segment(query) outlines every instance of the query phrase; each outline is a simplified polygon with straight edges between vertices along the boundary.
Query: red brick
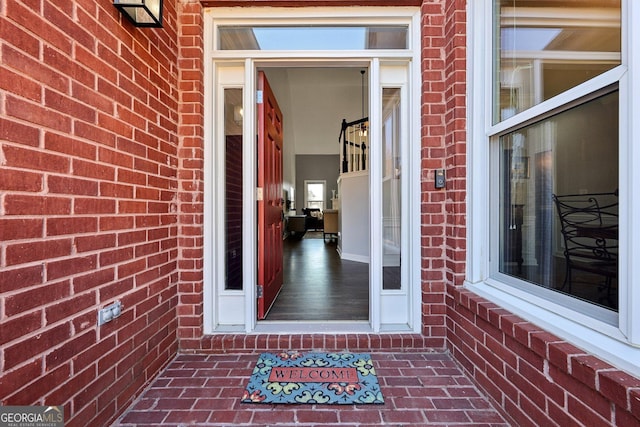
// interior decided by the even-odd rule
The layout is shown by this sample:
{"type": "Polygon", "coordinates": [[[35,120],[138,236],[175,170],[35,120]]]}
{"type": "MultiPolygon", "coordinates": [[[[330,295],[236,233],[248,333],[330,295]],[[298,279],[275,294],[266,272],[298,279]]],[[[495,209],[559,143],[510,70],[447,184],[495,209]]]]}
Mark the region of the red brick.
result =
{"type": "Polygon", "coordinates": [[[68,79],[64,75],[53,72],[41,64],[37,57],[33,57],[10,47],[4,43],[2,47],[3,60],[3,64],[14,69],[10,71],[5,68],[3,70],[3,76],[7,78],[2,80],[7,91],[23,98],[31,100],[40,104],[42,97],[42,92],[41,83],[50,84],[62,89],[65,84],[68,84],[68,79]],[[34,82],[33,76],[37,77],[34,82]]]}
{"type": "Polygon", "coordinates": [[[627,401],[628,403],[627,397],[630,388],[640,388],[640,379],[632,376],[624,372],[616,370],[598,372],[599,386],[598,390],[607,398],[620,407],[627,409],[628,408],[627,401]]]}
{"type": "Polygon", "coordinates": [[[640,420],[640,388],[630,389],[630,409],[633,414],[640,420]]]}
{"type": "Polygon", "coordinates": [[[105,268],[100,270],[94,271],[84,275],[76,277],[72,279],[74,293],[80,293],[90,289],[94,289],[113,281],[115,277],[115,272],[113,268],[105,268]]]}
{"type": "Polygon", "coordinates": [[[95,159],[97,150],[95,145],[80,141],[72,137],[65,136],[55,133],[45,133],[44,141],[46,149],[52,151],[76,157],[82,157],[90,159],[95,159]]]}
{"type": "Polygon", "coordinates": [[[68,159],[63,156],[56,155],[15,146],[3,146],[3,153],[6,161],[3,166],[10,167],[19,168],[27,170],[33,170],[63,173],[69,171],[70,163],[68,159]]]}
{"type": "Polygon", "coordinates": [[[61,299],[54,304],[50,305],[45,308],[45,314],[46,324],[53,324],[66,318],[71,318],[78,313],[83,311],[95,305],[95,293],[86,293],[84,294],[76,295],[69,298],[61,299]]]}
{"type": "Polygon", "coordinates": [[[0,241],[6,242],[10,240],[31,239],[43,237],[43,219],[26,219],[22,218],[18,219],[0,218],[0,241]]]}
{"type": "Polygon", "coordinates": [[[14,370],[5,369],[2,376],[0,376],[0,399],[4,402],[14,402],[5,398],[8,396],[16,392],[42,375],[42,360],[36,359],[14,370]]]}
{"type": "Polygon", "coordinates": [[[43,374],[33,382],[27,385],[12,395],[9,400],[14,405],[24,406],[25,405],[34,405],[38,403],[35,398],[38,396],[43,396],[51,390],[51,385],[61,384],[71,376],[71,371],[69,365],[63,365],[53,370],[44,372],[43,374]]]}
{"type": "Polygon", "coordinates": [[[0,170],[0,190],[13,191],[38,192],[42,190],[43,180],[41,173],[36,173],[13,169],[4,168],[0,170]]]}
{"type": "Polygon", "coordinates": [[[66,215],[71,213],[71,199],[62,197],[45,197],[25,195],[14,195],[10,194],[5,197],[5,215],[37,215],[41,216],[56,215],[66,215]]]}
{"type": "Polygon", "coordinates": [[[1,322],[0,323],[0,346],[4,346],[11,341],[15,340],[32,332],[42,327],[42,314],[40,311],[36,311],[19,317],[8,318],[1,322]]]}
{"type": "MultiPolygon", "coordinates": [[[[35,147],[40,144],[40,129],[36,126],[31,125],[14,121],[8,118],[0,118],[0,136],[2,140],[12,142],[18,143],[29,146],[35,147]]],[[[39,85],[34,85],[30,92],[34,92],[33,98],[39,97],[41,91],[39,85]]],[[[21,89],[21,95],[26,96],[29,91],[27,82],[27,87],[23,86],[21,89]],[[22,90],[26,90],[23,94],[22,90]]],[[[10,72],[11,77],[16,77],[25,80],[24,77],[10,72]]],[[[10,78],[4,79],[3,77],[2,82],[4,83],[10,81],[10,78]]],[[[9,77],[9,73],[4,67],[3,69],[3,73],[7,73],[7,77],[9,77]]],[[[11,87],[16,88],[15,82],[12,82],[11,87]]],[[[6,91],[9,88],[3,87],[6,91]]]]}
{"type": "MultiPolygon", "coordinates": [[[[10,116],[60,132],[67,133],[71,132],[71,118],[52,109],[17,98],[13,96],[7,95],[5,100],[6,114],[10,116]]],[[[54,171],[59,169],[60,166],[68,165],[68,161],[64,161],[61,157],[39,152],[32,152],[34,163],[37,169],[54,171]],[[51,164],[46,160],[53,161],[51,164]]],[[[25,158],[21,155],[20,157],[12,157],[11,165],[20,165],[25,167],[29,167],[29,163],[20,163],[25,158]]]]}
{"type": "Polygon", "coordinates": [[[100,163],[91,162],[78,159],[73,159],[72,166],[75,175],[102,181],[114,181],[117,172],[113,166],[100,163]]]}
{"type": "Polygon", "coordinates": [[[46,236],[57,236],[70,234],[93,233],[97,232],[98,228],[97,219],[96,217],[88,217],[72,216],[74,217],[48,218],[46,221],[46,236]]]}
{"type": "Polygon", "coordinates": [[[71,258],[63,260],[49,262],[47,265],[47,278],[52,280],[64,277],[71,276],[89,271],[95,268],[97,264],[97,259],[95,255],[71,258]]]}
{"type": "Polygon", "coordinates": [[[37,287],[29,289],[7,296],[5,300],[5,315],[12,316],[25,312],[35,308],[44,306],[65,298],[70,295],[70,287],[68,281],[63,281],[56,283],[50,283],[37,287]]]}
{"type": "Polygon", "coordinates": [[[96,343],[96,337],[95,330],[88,330],[78,335],[71,340],[65,343],[49,353],[45,358],[45,370],[49,371],[58,366],[64,363],[66,363],[82,349],[89,347],[96,343]]]}
{"type": "Polygon", "coordinates": [[[70,337],[71,333],[70,324],[62,324],[43,331],[36,335],[17,343],[11,345],[4,350],[5,362],[4,369],[10,369],[21,363],[29,360],[37,355],[53,348],[61,342],[70,337]]]}
{"type": "Polygon", "coordinates": [[[51,176],[47,179],[49,190],[52,193],[72,195],[94,196],[98,196],[98,184],[95,180],[73,178],[60,176],[51,176]]]}
{"type": "Polygon", "coordinates": [[[76,249],[78,253],[93,251],[112,248],[116,246],[116,234],[109,234],[107,235],[79,236],[74,239],[76,249]]]}

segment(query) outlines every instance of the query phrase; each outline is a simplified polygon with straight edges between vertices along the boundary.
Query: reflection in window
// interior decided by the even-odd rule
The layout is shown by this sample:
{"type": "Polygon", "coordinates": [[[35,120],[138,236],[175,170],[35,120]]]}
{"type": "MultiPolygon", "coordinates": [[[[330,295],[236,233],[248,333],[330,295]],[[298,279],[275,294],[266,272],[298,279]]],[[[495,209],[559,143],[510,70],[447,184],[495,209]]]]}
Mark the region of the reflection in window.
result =
{"type": "Polygon", "coordinates": [[[275,26],[224,26],[219,28],[219,50],[358,50],[381,49],[407,49],[407,26],[330,26],[310,25],[297,27],[275,26]]]}
{"type": "Polygon", "coordinates": [[[609,70],[620,64],[621,37],[620,24],[621,9],[619,0],[593,0],[588,7],[580,4],[584,2],[556,2],[558,6],[549,6],[550,2],[542,2],[527,0],[499,1],[496,12],[499,19],[499,30],[496,35],[496,41],[500,54],[496,59],[495,76],[495,99],[494,124],[609,70]]]}
{"type": "Polygon", "coordinates": [[[609,92],[537,123],[499,137],[500,157],[500,220],[499,271],[537,285],[612,309],[617,311],[618,187],[618,91],[609,88],[609,92]]]}
{"type": "Polygon", "coordinates": [[[224,185],[225,199],[225,290],[241,290],[243,281],[242,268],[242,179],[243,175],[242,164],[242,123],[243,119],[242,102],[242,89],[224,89],[225,141],[225,181],[224,185]]]}
{"type": "Polygon", "coordinates": [[[401,226],[402,202],[401,198],[402,180],[402,168],[400,148],[400,88],[383,88],[383,116],[382,139],[383,153],[382,157],[383,163],[383,176],[382,180],[383,204],[383,289],[401,289],[401,251],[402,241],[401,226]]]}

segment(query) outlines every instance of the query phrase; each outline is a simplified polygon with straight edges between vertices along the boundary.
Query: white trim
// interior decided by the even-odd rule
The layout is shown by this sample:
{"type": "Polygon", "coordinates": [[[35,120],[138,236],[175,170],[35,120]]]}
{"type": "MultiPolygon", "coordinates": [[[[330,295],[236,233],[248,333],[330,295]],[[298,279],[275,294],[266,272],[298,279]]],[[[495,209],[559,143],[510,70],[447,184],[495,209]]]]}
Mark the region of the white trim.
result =
{"type": "MultiPolygon", "coordinates": [[[[213,193],[213,150],[206,147],[213,147],[213,126],[211,118],[213,114],[213,102],[214,84],[204,84],[204,123],[203,142],[204,146],[203,155],[203,190],[205,195],[213,193]]],[[[211,305],[215,307],[217,301],[214,297],[215,287],[213,283],[214,265],[205,261],[203,265],[203,306],[211,305]]],[[[203,315],[203,332],[207,334],[212,333],[217,327],[214,317],[214,310],[204,310],[203,315]]],[[[205,82],[212,82],[215,71],[214,62],[205,60],[203,77],[205,82]]],[[[214,259],[213,250],[213,240],[205,238],[203,244],[203,260],[214,259]]],[[[203,222],[203,233],[206,237],[213,229],[214,215],[204,215],[203,222]]],[[[212,31],[211,26],[204,25],[204,47],[205,51],[212,49],[211,39],[212,31]]],[[[204,197],[203,202],[204,212],[213,212],[213,197],[204,197]]]]}
{"type": "Polygon", "coordinates": [[[469,134],[468,152],[466,165],[468,190],[467,209],[467,243],[466,278],[471,283],[479,283],[488,277],[488,267],[489,263],[487,242],[489,241],[489,205],[488,201],[489,191],[489,166],[486,131],[490,124],[491,98],[481,90],[491,79],[491,55],[486,54],[486,41],[491,39],[491,29],[492,15],[486,1],[468,2],[467,37],[467,59],[468,69],[467,73],[469,81],[467,85],[467,119],[469,134]]]}
{"type": "Polygon", "coordinates": [[[633,220],[632,212],[640,213],[640,167],[640,148],[633,141],[637,141],[639,128],[637,120],[640,110],[640,83],[631,76],[640,70],[640,56],[630,45],[640,45],[640,4],[632,0],[623,1],[623,46],[622,65],[495,125],[491,125],[492,99],[491,87],[492,73],[491,45],[493,15],[491,0],[468,1],[468,106],[467,116],[469,133],[468,156],[468,243],[466,288],[622,369],[640,377],[640,311],[631,308],[640,306],[640,287],[636,286],[640,272],[637,256],[640,244],[640,227],[633,220]],[[495,248],[497,236],[489,231],[494,220],[491,212],[498,196],[491,192],[499,178],[489,168],[490,149],[489,138],[507,132],[510,128],[524,125],[541,115],[552,111],[608,85],[619,82],[620,94],[620,219],[620,261],[620,309],[616,319],[603,321],[602,312],[593,317],[584,310],[577,311],[571,304],[554,304],[539,293],[529,291],[515,280],[491,271],[491,248],[495,248]]]}
{"type": "Polygon", "coordinates": [[[380,61],[377,57],[373,59],[370,69],[370,89],[369,121],[370,125],[369,134],[369,163],[370,167],[369,174],[370,202],[370,255],[371,261],[369,270],[370,296],[370,307],[369,312],[372,329],[376,333],[380,331],[381,321],[381,298],[380,294],[382,289],[382,237],[383,233],[381,221],[376,220],[382,217],[382,150],[374,147],[381,147],[382,136],[380,130],[382,126],[382,92],[380,80],[380,61]]]}
{"type": "MultiPolygon", "coordinates": [[[[640,153],[638,142],[640,138],[640,124],[637,119],[640,115],[640,24],[640,2],[630,0],[623,3],[622,17],[626,17],[627,29],[623,34],[622,42],[624,55],[623,60],[628,67],[627,74],[621,79],[621,105],[627,105],[626,115],[621,115],[621,121],[629,125],[620,127],[620,139],[627,142],[620,149],[620,221],[624,226],[627,232],[620,235],[620,252],[627,255],[620,258],[620,280],[629,284],[620,298],[620,326],[632,344],[640,346],[640,281],[640,227],[638,222],[640,211],[640,153]]],[[[640,355],[635,360],[640,360],[640,355]]]]}
{"type": "Polygon", "coordinates": [[[257,159],[256,144],[253,143],[253,135],[257,135],[256,124],[256,71],[253,61],[247,57],[245,61],[245,86],[243,112],[244,110],[243,134],[249,136],[252,141],[244,144],[243,156],[243,230],[245,234],[243,248],[243,289],[246,293],[245,308],[245,331],[250,332],[255,328],[257,321],[257,299],[256,294],[257,282],[257,251],[253,242],[257,242],[257,211],[256,194],[257,172],[255,166],[257,159]]]}
{"type": "Polygon", "coordinates": [[[368,264],[369,264],[369,257],[357,254],[348,253],[340,252],[342,251],[339,252],[341,259],[346,260],[363,263],[368,264]]]}
{"type": "MultiPolygon", "coordinates": [[[[255,135],[255,75],[257,67],[316,66],[369,66],[371,71],[370,91],[378,90],[379,86],[373,83],[379,78],[380,57],[386,61],[404,65],[411,70],[411,84],[420,87],[420,11],[418,7],[404,8],[351,7],[347,8],[218,8],[205,10],[205,59],[205,96],[211,97],[221,87],[215,76],[216,64],[233,64],[244,68],[244,76],[242,80],[244,121],[243,130],[245,137],[243,156],[244,173],[243,180],[243,280],[243,291],[217,291],[214,271],[224,271],[224,265],[216,255],[215,231],[224,227],[214,214],[216,194],[220,197],[220,189],[215,193],[211,180],[220,181],[215,164],[219,156],[212,153],[216,138],[212,133],[213,126],[221,120],[212,121],[217,111],[212,100],[205,103],[205,180],[205,222],[204,232],[205,272],[204,295],[212,295],[204,300],[205,333],[240,331],[252,333],[268,329],[265,325],[277,325],[278,332],[289,332],[298,322],[256,322],[256,256],[253,242],[257,242],[255,195],[256,172],[254,167],[256,159],[255,144],[251,144],[246,135],[255,135]],[[257,21],[279,23],[289,20],[297,25],[306,22],[329,22],[333,23],[388,24],[401,23],[408,26],[409,49],[394,50],[340,51],[313,51],[309,52],[283,51],[217,51],[213,49],[216,36],[216,27],[221,21],[226,24],[245,22],[255,25],[257,21]],[[234,306],[236,298],[245,298],[242,309],[243,325],[229,324],[216,318],[221,311],[222,298],[234,306]],[[216,269],[211,263],[216,260],[216,269]]],[[[342,328],[336,332],[355,330],[365,332],[421,330],[419,299],[407,309],[413,317],[412,324],[381,325],[379,319],[381,291],[375,287],[381,284],[381,273],[374,278],[370,270],[370,303],[375,309],[370,310],[370,327],[363,329],[359,322],[354,322],[352,328],[342,328]]],[[[407,178],[419,181],[419,128],[420,107],[419,99],[411,101],[409,123],[414,124],[406,139],[416,153],[411,174],[407,178]]],[[[416,294],[420,296],[419,237],[412,240],[413,246],[409,257],[416,260],[411,269],[411,286],[416,294]]],[[[413,216],[412,230],[419,230],[419,185],[413,216]]],[[[408,306],[410,299],[403,293],[408,306]]],[[[372,130],[372,138],[376,137],[376,130],[372,130]]],[[[395,298],[399,293],[390,293],[395,298]]],[[[370,92],[370,99],[376,98],[370,92]]]]}

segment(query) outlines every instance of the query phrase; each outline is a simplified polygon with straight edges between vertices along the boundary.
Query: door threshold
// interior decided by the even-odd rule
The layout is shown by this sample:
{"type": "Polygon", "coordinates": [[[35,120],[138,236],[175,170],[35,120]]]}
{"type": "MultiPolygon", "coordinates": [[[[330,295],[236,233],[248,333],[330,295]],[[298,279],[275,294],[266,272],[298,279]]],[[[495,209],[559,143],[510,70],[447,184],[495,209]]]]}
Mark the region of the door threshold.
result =
{"type": "Polygon", "coordinates": [[[261,334],[265,333],[274,334],[287,334],[310,333],[319,334],[372,333],[373,329],[368,321],[271,321],[259,321],[252,333],[261,334]]]}
{"type": "MultiPolygon", "coordinates": [[[[247,332],[243,325],[230,325],[220,326],[212,331],[209,335],[236,333],[237,334],[276,334],[280,335],[307,334],[370,334],[375,333],[368,321],[272,321],[264,320],[258,322],[254,330],[247,332]]],[[[412,334],[420,332],[412,330],[407,324],[390,324],[381,326],[377,334],[388,334],[407,333],[412,334]]]]}

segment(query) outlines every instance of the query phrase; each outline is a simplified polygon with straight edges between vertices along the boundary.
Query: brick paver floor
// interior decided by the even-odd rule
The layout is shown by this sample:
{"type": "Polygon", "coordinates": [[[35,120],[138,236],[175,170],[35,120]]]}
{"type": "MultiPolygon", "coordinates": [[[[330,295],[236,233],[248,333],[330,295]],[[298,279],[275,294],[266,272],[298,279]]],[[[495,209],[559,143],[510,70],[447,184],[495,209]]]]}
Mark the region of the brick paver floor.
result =
{"type": "Polygon", "coordinates": [[[280,405],[240,403],[245,384],[250,376],[258,354],[180,355],[154,380],[141,396],[113,426],[234,426],[338,426],[342,427],[369,426],[509,426],[507,422],[485,397],[462,372],[447,353],[396,353],[372,352],[372,356],[385,400],[385,405],[280,405]]]}

